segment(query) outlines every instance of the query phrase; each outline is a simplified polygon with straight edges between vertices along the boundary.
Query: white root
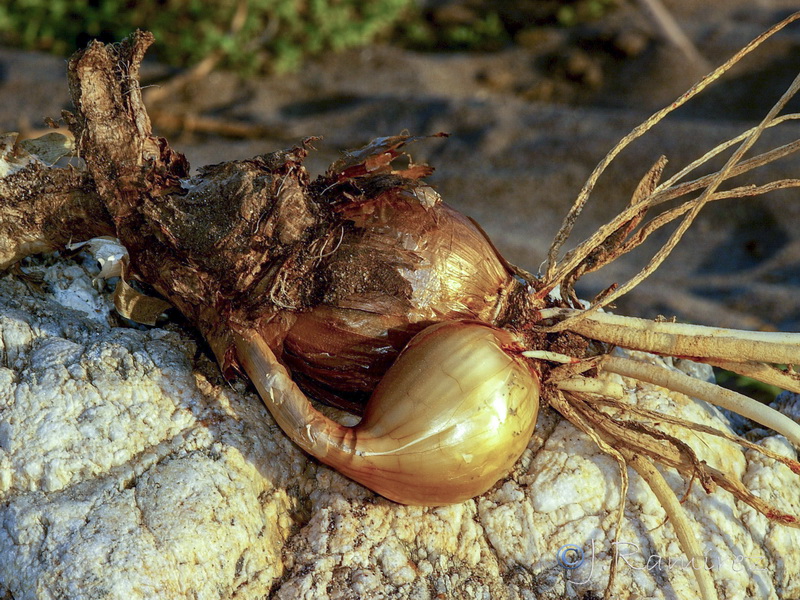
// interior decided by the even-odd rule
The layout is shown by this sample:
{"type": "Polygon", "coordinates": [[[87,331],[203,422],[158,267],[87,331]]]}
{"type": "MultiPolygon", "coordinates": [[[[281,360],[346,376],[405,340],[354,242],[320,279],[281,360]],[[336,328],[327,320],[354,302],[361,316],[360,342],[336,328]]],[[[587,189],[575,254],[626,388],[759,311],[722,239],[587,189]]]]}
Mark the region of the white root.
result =
{"type": "Polygon", "coordinates": [[[587,313],[581,310],[560,308],[540,310],[541,319],[547,319],[565,317],[569,318],[569,330],[594,339],[627,348],[671,356],[739,362],[753,361],[780,364],[800,364],[800,333],[757,332],[666,322],[658,322],[650,320],[599,312],[587,313]]]}
{"type": "Polygon", "coordinates": [[[609,381],[586,377],[573,377],[568,379],[556,381],[555,384],[557,388],[563,391],[582,393],[602,396],[608,398],[621,399],[625,397],[625,392],[623,388],[620,384],[609,381]]]}
{"type": "Polygon", "coordinates": [[[703,600],[717,600],[718,596],[707,566],[706,561],[690,523],[676,495],[666,482],[661,474],[649,460],[638,454],[622,448],[621,451],[628,463],[647,483],[664,509],[674,529],[679,542],[688,560],[696,579],[703,600]]]}
{"type": "MultiPolygon", "coordinates": [[[[800,185],[800,180],[780,180],[761,186],[751,185],[720,191],[722,183],[800,149],[800,140],[743,161],[765,129],[798,117],[794,115],[778,116],[800,88],[799,75],[757,126],[711,150],[664,183],[657,185],[665,162],[663,156],[640,183],[628,208],[559,261],[559,254],[601,174],[622,149],[707,86],[774,33],[800,17],[797,12],[756,39],[669,106],[653,115],[619,142],[595,168],[565,218],[549,250],[544,273],[534,299],[542,301],[559,285],[563,301],[576,300],[572,286],[583,274],[599,268],[637,247],[653,232],[678,219],[678,225],[664,245],[634,277],[616,288],[610,288],[585,310],[541,309],[541,332],[570,331],[600,342],[671,356],[692,358],[800,392],[800,377],[790,366],[800,363],[800,334],[751,332],[650,321],[601,313],[600,309],[631,290],[660,266],[707,203],[723,198],[749,196],[800,185]],[[738,145],[720,170],[692,181],[677,183],[700,166],[734,145],[738,145]],[[700,190],[699,195],[644,222],[646,212],[661,203],[700,190]],[[790,365],[785,373],[766,363],[790,365]]],[[[652,461],[673,466],[683,474],[698,477],[709,494],[717,484],[774,521],[797,527],[799,519],[773,508],[747,490],[740,481],[703,463],[684,442],[640,421],[611,416],[595,406],[604,403],[625,415],[619,401],[624,395],[612,385],[582,377],[570,371],[576,365],[536,355],[541,359],[567,363],[550,371],[551,405],[621,463],[626,461],[650,486],[672,523],[681,546],[693,570],[703,600],[715,600],[718,596],[699,544],[680,502],[652,461]]],[[[604,356],[598,364],[599,369],[673,390],[737,412],[787,437],[793,445],[800,448],[800,425],[784,415],[745,396],[678,373],[629,359],[604,356]]],[[[665,416],[673,423],[729,439],[737,436],[665,416]]],[[[800,473],[800,462],[785,458],[784,464],[800,473]]],[[[635,407],[629,407],[634,414],[645,415],[635,407]]]]}
{"type": "Polygon", "coordinates": [[[572,364],[579,363],[580,359],[563,354],[544,350],[527,350],[522,352],[522,356],[535,359],[566,364],[572,364]]]}
{"type": "Polygon", "coordinates": [[[698,380],[678,372],[633,360],[608,355],[602,363],[603,370],[643,381],[702,400],[732,411],[761,424],[785,436],[795,447],[800,448],[800,425],[785,415],[746,396],[704,381],[698,380]]]}

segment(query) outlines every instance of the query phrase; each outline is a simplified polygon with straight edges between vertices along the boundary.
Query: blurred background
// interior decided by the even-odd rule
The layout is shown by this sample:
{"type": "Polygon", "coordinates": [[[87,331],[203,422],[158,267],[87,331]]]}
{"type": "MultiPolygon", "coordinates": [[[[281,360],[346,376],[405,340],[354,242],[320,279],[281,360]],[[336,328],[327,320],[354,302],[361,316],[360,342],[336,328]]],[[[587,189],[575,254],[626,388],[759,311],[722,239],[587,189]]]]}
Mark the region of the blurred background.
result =
{"type": "MultiPolygon", "coordinates": [[[[114,43],[137,28],[152,30],[157,39],[142,75],[146,101],[156,129],[196,166],[257,155],[290,146],[307,136],[321,136],[307,165],[318,174],[345,149],[361,146],[373,138],[408,131],[414,134],[450,133],[450,137],[419,143],[408,149],[417,162],[427,162],[438,169],[431,180],[446,201],[478,220],[508,260],[536,273],[561,221],[593,167],[621,137],[767,28],[800,8],[798,0],[436,0],[92,0],[7,0],[0,8],[0,127],[30,135],[44,134],[42,118],[69,108],[64,58],[93,39],[114,43]]],[[[794,189],[769,196],[717,202],[709,206],[662,268],[617,304],[616,312],[645,317],[665,316],[696,323],[754,329],[800,331],[800,197],[794,189]]],[[[717,144],[756,124],[800,72],[800,23],[776,35],[713,86],[632,145],[602,177],[566,248],[572,247],[627,204],[638,181],[661,154],[668,156],[667,177],[717,144]]],[[[578,292],[588,298],[635,273],[667,238],[668,232],[581,282],[578,292]]],[[[791,157],[769,166],[749,180],[759,182],[797,176],[799,161],[791,157]]],[[[765,134],[761,150],[800,138],[798,126],[790,122],[765,134]]]]}

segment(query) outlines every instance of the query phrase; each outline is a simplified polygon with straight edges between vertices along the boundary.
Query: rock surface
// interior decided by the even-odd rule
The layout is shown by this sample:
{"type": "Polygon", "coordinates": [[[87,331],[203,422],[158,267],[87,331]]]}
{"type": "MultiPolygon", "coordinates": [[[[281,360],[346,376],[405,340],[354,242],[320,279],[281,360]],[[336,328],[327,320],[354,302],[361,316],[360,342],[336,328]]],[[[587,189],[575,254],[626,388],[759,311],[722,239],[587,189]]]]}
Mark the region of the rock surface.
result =
{"type": "MultiPolygon", "coordinates": [[[[82,263],[50,258],[27,267],[45,278],[39,289],[9,274],[0,280],[0,596],[14,599],[167,598],[556,598],[601,596],[607,580],[619,494],[618,465],[568,423],[549,411],[541,418],[533,439],[514,472],[485,496],[454,506],[435,508],[403,507],[382,499],[303,455],[278,429],[255,394],[240,381],[227,385],[192,334],[175,325],[149,329],[120,326],[106,294],[91,284],[98,268],[87,258],[82,263]],[[584,554],[582,566],[566,572],[558,560],[574,560],[577,551],[584,554]],[[581,549],[567,555],[565,544],[581,549]]],[[[722,599],[789,598],[800,596],[800,531],[774,525],[721,490],[709,496],[694,484],[684,506],[693,519],[722,599]]],[[[631,470],[615,598],[696,598],[695,582],[660,506],[645,484],[631,470]]],[[[797,478],[787,468],[730,444],[681,434],[703,459],[738,474],[757,495],[800,515],[797,478]]],[[[725,417],[703,404],[641,384],[630,388],[639,405],[726,428],[725,417]]],[[[766,437],[762,442],[774,450],[794,455],[782,437],[766,437]]],[[[680,497],[687,483],[667,469],[667,480],[680,497]]],[[[785,399],[784,411],[797,414],[800,403],[785,399]]]]}

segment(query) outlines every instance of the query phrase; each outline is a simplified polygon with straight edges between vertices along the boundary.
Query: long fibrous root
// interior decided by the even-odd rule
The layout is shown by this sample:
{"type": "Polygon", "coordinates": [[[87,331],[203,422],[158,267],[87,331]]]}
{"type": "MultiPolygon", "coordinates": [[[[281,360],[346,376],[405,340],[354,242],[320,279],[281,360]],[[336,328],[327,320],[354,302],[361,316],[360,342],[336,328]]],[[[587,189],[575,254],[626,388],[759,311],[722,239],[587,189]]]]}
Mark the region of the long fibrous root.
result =
{"type": "MultiPolygon", "coordinates": [[[[700,590],[703,600],[717,600],[718,597],[710,575],[705,565],[697,538],[685,513],[673,491],[666,483],[651,461],[645,456],[652,456],[655,449],[651,448],[643,452],[639,444],[626,445],[624,438],[630,438],[630,434],[623,430],[622,437],[615,436],[609,427],[604,427],[598,418],[598,414],[577,395],[572,394],[568,398],[558,390],[551,399],[551,405],[574,425],[589,436],[601,450],[615,458],[620,466],[622,486],[617,518],[616,537],[619,537],[628,485],[627,466],[631,466],[650,486],[672,523],[682,550],[689,560],[700,590]],[[697,563],[698,558],[702,563],[701,567],[697,563]]],[[[616,552],[612,562],[609,580],[606,590],[606,599],[612,592],[614,568],[617,562],[616,552]]]]}
{"type": "MultiPolygon", "coordinates": [[[[619,539],[622,528],[625,506],[629,483],[626,460],[624,456],[605,440],[600,432],[596,431],[583,415],[574,409],[561,390],[557,390],[549,403],[574,425],[589,436],[601,450],[615,459],[618,463],[620,476],[620,500],[616,517],[614,542],[619,539]]],[[[609,571],[609,577],[604,596],[604,600],[612,599],[613,587],[618,560],[618,544],[613,544],[614,551],[611,565],[609,571]]]]}
{"type": "MultiPolygon", "coordinates": [[[[800,364],[800,334],[792,333],[746,331],[655,321],[600,312],[580,315],[581,310],[561,308],[540,310],[540,317],[544,320],[571,317],[570,330],[593,339],[630,349],[686,358],[708,363],[800,394],[800,376],[790,368],[784,371],[767,364],[800,364]]],[[[800,448],[800,424],[775,410],[744,395],[674,372],[640,362],[608,355],[603,361],[605,370],[632,377],[680,392],[738,413],[784,435],[796,448],[800,448]]]]}
{"type": "MultiPolygon", "coordinates": [[[[619,419],[595,408],[592,400],[584,399],[578,394],[571,394],[572,404],[575,409],[581,411],[594,426],[619,440],[621,444],[662,464],[673,467],[685,474],[697,479],[707,492],[711,493],[718,485],[771,520],[788,526],[800,528],[800,519],[796,516],[782,511],[772,506],[751,492],[736,478],[699,460],[692,449],[684,442],[652,426],[637,420],[619,419]]],[[[798,466],[795,461],[788,459],[781,461],[798,474],[798,466]]],[[[696,424],[678,422],[677,425],[684,425],[689,429],[696,429],[696,424]]],[[[618,403],[617,407],[623,413],[630,407],[618,403]]],[[[607,400],[606,405],[617,401],[607,400]]]]}
{"type": "Polygon", "coordinates": [[[642,362],[615,356],[608,356],[601,365],[605,371],[640,380],[696,398],[735,412],[783,435],[796,447],[800,447],[800,425],[785,415],[748,397],[728,389],[722,388],[714,384],[696,379],[677,371],[672,371],[642,362]]]}
{"type": "MultiPolygon", "coordinates": [[[[760,453],[769,458],[785,465],[796,474],[800,475],[800,462],[785,456],[735,434],[702,424],[696,423],[653,410],[641,408],[633,404],[625,404],[624,411],[637,415],[646,419],[652,424],[661,423],[666,423],[701,433],[718,437],[760,453]]],[[[607,406],[611,408],[620,409],[620,404],[616,399],[602,398],[592,398],[592,405],[607,406]]]]}
{"type": "MultiPolygon", "coordinates": [[[[725,198],[753,196],[780,189],[800,186],[800,179],[788,179],[771,182],[765,185],[747,185],[728,190],[719,190],[722,184],[739,174],[757,168],[800,149],[800,139],[745,161],[744,156],[754,145],[765,130],[798,116],[780,114],[794,95],[800,90],[799,75],[756,127],[733,139],[718,145],[665,182],[659,183],[667,159],[662,156],[646,174],[637,187],[628,206],[613,219],[559,260],[559,255],[600,176],[622,150],[669,114],[699,93],[767,39],[800,17],[800,13],[795,13],[756,38],[725,63],[713,71],[675,101],[649,118],[621,140],[594,169],[565,218],[548,252],[547,267],[535,293],[537,299],[543,299],[559,286],[562,300],[576,306],[578,302],[573,290],[574,282],[585,273],[597,270],[640,245],[651,233],[678,218],[682,218],[668,240],[636,275],[621,285],[610,288],[597,297],[587,311],[594,312],[630,291],[655,271],[671,252],[704,207],[710,202],[725,198]],[[677,183],[698,167],[738,143],[722,168],[708,176],[682,183],[677,183]],[[645,213],[669,199],[696,191],[702,190],[697,197],[686,200],[676,208],[664,210],[645,223],[645,213]]],[[[571,317],[556,326],[559,331],[570,327],[571,317]]]]}
{"type": "Polygon", "coordinates": [[[716,600],[718,596],[701,548],[690,522],[675,493],[652,462],[641,456],[624,448],[620,450],[627,462],[645,481],[656,496],[670,521],[696,579],[703,600],[716,600]]]}
{"type": "MultiPolygon", "coordinates": [[[[612,398],[596,398],[599,389],[586,386],[584,390],[576,391],[581,385],[568,384],[564,387],[575,387],[575,391],[560,390],[556,382],[556,389],[549,399],[551,405],[576,427],[587,434],[602,450],[615,458],[618,462],[632,467],[645,479],[664,508],[675,529],[681,547],[691,564],[703,599],[710,600],[718,597],[690,523],[675,494],[654,466],[655,462],[674,468],[689,479],[686,494],[696,479],[707,492],[712,493],[718,485],[772,521],[794,527],[800,527],[800,520],[795,516],[778,510],[751,492],[734,476],[715,468],[700,460],[688,444],[641,420],[624,419],[617,416],[632,413],[647,417],[656,422],[666,422],[692,430],[722,437],[759,451],[784,463],[796,473],[800,473],[800,464],[731,434],[654,411],[647,411],[612,398]],[[600,406],[613,409],[615,414],[600,410],[600,406]]],[[[623,367],[643,364],[627,359],[619,359],[623,367]]],[[[671,375],[676,374],[651,365],[643,365],[671,375]]],[[[642,377],[632,376],[626,371],[622,375],[645,381],[642,377]]],[[[624,489],[627,489],[627,478],[623,476],[624,489]]],[[[618,537],[621,525],[619,521],[616,529],[618,537]]],[[[606,357],[605,362],[618,357],[606,357]]]]}

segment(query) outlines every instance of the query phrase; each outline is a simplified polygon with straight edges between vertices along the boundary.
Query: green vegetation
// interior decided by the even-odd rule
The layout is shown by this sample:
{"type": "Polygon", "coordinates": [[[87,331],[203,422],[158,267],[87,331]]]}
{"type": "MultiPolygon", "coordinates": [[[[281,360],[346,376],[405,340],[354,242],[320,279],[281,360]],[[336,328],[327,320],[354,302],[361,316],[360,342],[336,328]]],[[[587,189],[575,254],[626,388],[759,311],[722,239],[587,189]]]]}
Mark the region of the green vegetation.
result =
{"type": "Polygon", "coordinates": [[[298,68],[307,57],[363,45],[382,39],[419,49],[436,50],[495,50],[506,46],[519,30],[544,25],[570,26],[602,16],[620,0],[551,0],[523,1],[455,0],[424,10],[416,0],[148,0],[138,2],[131,0],[8,0],[0,5],[0,43],[68,55],[94,38],[107,42],[119,41],[138,28],[152,31],[159,42],[152,52],[162,61],[178,66],[189,66],[212,54],[221,55],[223,67],[246,73],[268,70],[286,71],[298,68]]]}
{"type": "Polygon", "coordinates": [[[746,376],[737,374],[723,369],[715,368],[714,370],[717,383],[722,386],[754,398],[767,405],[774,400],[778,394],[782,392],[781,388],[774,385],[768,384],[746,376]]]}
{"type": "Polygon", "coordinates": [[[599,18],[615,6],[617,0],[578,0],[580,1],[568,3],[561,3],[555,14],[558,23],[564,26],[572,26],[581,22],[593,20],[599,18]]]}
{"type": "Polygon", "coordinates": [[[410,18],[399,22],[396,27],[398,42],[418,49],[429,50],[497,50],[509,44],[519,32],[545,26],[570,27],[600,18],[619,4],[621,0],[454,0],[436,6],[417,15],[409,12],[410,18]]]}
{"type": "Polygon", "coordinates": [[[497,50],[508,44],[511,38],[506,25],[497,12],[490,10],[485,14],[469,13],[463,21],[441,23],[435,21],[435,14],[421,15],[421,18],[411,19],[397,24],[395,38],[400,44],[420,50],[497,50]]]}
{"type": "Polygon", "coordinates": [[[241,0],[237,3],[229,0],[163,0],[139,2],[128,0],[12,0],[0,5],[0,41],[25,48],[44,50],[66,55],[83,46],[92,37],[108,42],[119,41],[137,28],[151,30],[160,42],[154,50],[160,59],[172,64],[183,66],[195,63],[213,52],[222,52],[227,67],[243,71],[264,69],[289,70],[298,67],[303,58],[329,50],[339,50],[368,43],[381,33],[387,32],[414,2],[409,0],[241,0]]]}

